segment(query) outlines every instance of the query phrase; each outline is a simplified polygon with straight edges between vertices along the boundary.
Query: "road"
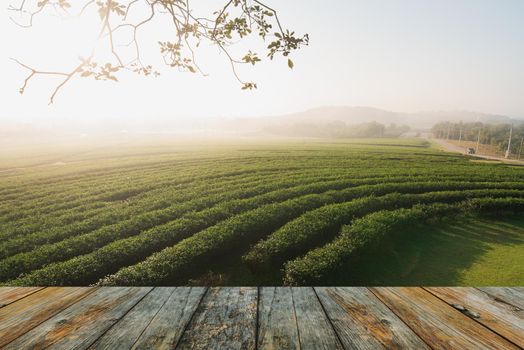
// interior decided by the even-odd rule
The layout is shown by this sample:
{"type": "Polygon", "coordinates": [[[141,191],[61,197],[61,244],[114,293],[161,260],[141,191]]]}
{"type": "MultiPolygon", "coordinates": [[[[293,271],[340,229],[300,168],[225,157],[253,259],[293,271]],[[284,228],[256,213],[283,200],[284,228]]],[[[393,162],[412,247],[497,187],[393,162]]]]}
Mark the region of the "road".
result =
{"type": "MultiPolygon", "coordinates": [[[[464,147],[457,146],[446,141],[442,139],[435,139],[433,138],[428,140],[433,142],[439,145],[443,149],[447,151],[460,153],[462,154],[466,154],[466,148],[464,147]]],[[[510,164],[519,165],[524,165],[524,160],[506,159],[502,157],[491,156],[478,154],[470,154],[470,156],[482,159],[499,161],[510,164]]]]}

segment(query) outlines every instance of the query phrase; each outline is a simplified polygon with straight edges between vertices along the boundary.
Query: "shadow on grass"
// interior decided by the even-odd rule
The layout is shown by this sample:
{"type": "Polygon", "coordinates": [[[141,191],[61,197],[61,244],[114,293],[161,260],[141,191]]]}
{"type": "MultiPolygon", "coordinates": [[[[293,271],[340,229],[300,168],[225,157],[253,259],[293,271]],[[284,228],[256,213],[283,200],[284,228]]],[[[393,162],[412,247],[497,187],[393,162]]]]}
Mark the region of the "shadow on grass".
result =
{"type": "MultiPolygon", "coordinates": [[[[452,286],[463,285],[463,272],[467,270],[487,253],[497,248],[512,246],[518,247],[518,251],[524,254],[524,219],[510,219],[502,220],[471,218],[464,217],[436,224],[418,227],[412,231],[403,233],[393,240],[385,238],[380,244],[380,251],[375,250],[363,253],[362,258],[348,263],[334,275],[334,279],[325,282],[326,285],[360,286],[381,285],[396,286],[441,285],[452,286]]],[[[211,268],[197,277],[188,281],[188,285],[205,286],[265,285],[270,286],[282,285],[282,277],[280,269],[253,274],[242,261],[241,254],[226,254],[214,260],[211,268]]],[[[514,256],[505,256],[503,251],[497,264],[506,264],[500,268],[511,267],[514,256]]],[[[521,265],[512,268],[524,269],[521,265]]]]}
{"type": "MultiPolygon", "coordinates": [[[[346,264],[333,284],[338,285],[388,285],[392,286],[435,285],[463,285],[463,272],[467,270],[487,253],[502,246],[517,246],[524,255],[524,219],[511,219],[500,221],[489,219],[470,218],[419,228],[385,244],[380,251],[370,252],[358,260],[346,264]]],[[[511,256],[502,256],[500,263],[507,264],[501,268],[523,268],[520,266],[515,266],[511,256]]]]}

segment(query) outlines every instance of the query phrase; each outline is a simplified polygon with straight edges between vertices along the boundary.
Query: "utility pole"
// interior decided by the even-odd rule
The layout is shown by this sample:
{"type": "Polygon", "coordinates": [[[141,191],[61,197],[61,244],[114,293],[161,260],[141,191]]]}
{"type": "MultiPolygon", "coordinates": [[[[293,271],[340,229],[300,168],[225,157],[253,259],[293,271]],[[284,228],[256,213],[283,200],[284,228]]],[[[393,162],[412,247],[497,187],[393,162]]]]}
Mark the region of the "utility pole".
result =
{"type": "Polygon", "coordinates": [[[459,145],[461,143],[462,135],[462,126],[459,130],[459,145]]]}
{"type": "Polygon", "coordinates": [[[506,151],[505,158],[508,159],[510,154],[511,141],[512,135],[512,124],[511,124],[509,137],[507,150],[506,151]]]}
{"type": "Polygon", "coordinates": [[[477,140],[477,144],[476,147],[475,152],[477,155],[479,150],[480,140],[481,128],[479,128],[477,140]]]}
{"type": "Polygon", "coordinates": [[[451,126],[449,122],[448,123],[448,127],[446,139],[449,140],[451,126]]]}
{"type": "Polygon", "coordinates": [[[524,138],[523,136],[521,139],[521,141],[518,154],[517,160],[520,160],[522,148],[523,148],[524,138]]]}

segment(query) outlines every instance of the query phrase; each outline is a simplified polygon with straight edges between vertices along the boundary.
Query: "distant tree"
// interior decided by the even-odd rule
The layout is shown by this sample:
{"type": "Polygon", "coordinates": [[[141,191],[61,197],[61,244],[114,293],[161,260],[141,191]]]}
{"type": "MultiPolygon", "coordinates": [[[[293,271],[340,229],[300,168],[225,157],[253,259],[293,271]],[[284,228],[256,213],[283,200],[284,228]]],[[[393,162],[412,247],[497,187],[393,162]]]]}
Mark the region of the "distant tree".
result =
{"type": "Polygon", "coordinates": [[[399,137],[410,130],[410,127],[406,125],[397,125],[394,123],[390,123],[389,125],[385,127],[383,136],[388,137],[399,137]]]}
{"type": "Polygon", "coordinates": [[[369,138],[392,137],[398,137],[402,133],[410,129],[406,126],[392,126],[388,127],[375,121],[357,124],[347,124],[342,121],[331,121],[326,123],[304,122],[293,123],[285,125],[277,124],[264,127],[264,132],[278,135],[300,137],[315,137],[338,138],[369,138]]]}
{"type": "Polygon", "coordinates": [[[381,137],[384,135],[385,127],[384,125],[374,121],[370,122],[364,123],[353,126],[352,131],[354,137],[381,137]]]}
{"type": "Polygon", "coordinates": [[[8,9],[18,14],[13,20],[22,27],[31,27],[36,16],[54,13],[67,16],[76,15],[80,16],[89,11],[97,11],[99,16],[99,37],[105,39],[112,54],[112,60],[98,60],[93,48],[89,57],[82,57],[72,70],[62,71],[48,71],[35,68],[15,59],[18,64],[30,71],[19,91],[23,94],[30,80],[37,75],[50,75],[59,76],[63,78],[51,93],[50,102],[51,104],[59,90],[74,76],[99,80],[117,80],[118,72],[129,71],[146,76],[160,74],[153,65],[143,62],[140,53],[140,45],[137,33],[149,23],[158,18],[166,18],[171,22],[176,34],[173,40],[163,41],[156,39],[148,39],[158,41],[159,51],[166,65],[182,71],[203,74],[196,60],[196,49],[204,42],[214,45],[224,54],[230,63],[233,74],[241,85],[242,89],[253,89],[258,87],[255,82],[242,80],[235,68],[239,64],[256,64],[262,60],[256,52],[249,50],[236,58],[230,51],[230,46],[250,36],[257,36],[266,41],[265,56],[272,60],[277,54],[286,57],[288,67],[293,69],[294,63],[289,57],[292,52],[309,43],[308,34],[298,35],[282,26],[275,9],[258,0],[229,0],[206,18],[195,14],[189,0],[21,0],[16,4],[11,4],[8,9]],[[132,60],[124,60],[114,38],[116,32],[128,29],[132,32],[132,40],[130,44],[134,46],[135,54],[132,60]],[[144,14],[140,20],[130,20],[138,14],[144,14]]]}

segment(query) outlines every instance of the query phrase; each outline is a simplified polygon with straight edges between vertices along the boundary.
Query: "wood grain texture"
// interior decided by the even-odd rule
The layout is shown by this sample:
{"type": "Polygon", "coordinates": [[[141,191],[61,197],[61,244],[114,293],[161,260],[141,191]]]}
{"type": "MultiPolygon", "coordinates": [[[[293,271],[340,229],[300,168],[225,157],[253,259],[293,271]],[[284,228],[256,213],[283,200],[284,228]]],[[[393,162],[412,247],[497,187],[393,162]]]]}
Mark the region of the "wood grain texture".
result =
{"type": "Polygon", "coordinates": [[[414,333],[394,314],[383,304],[366,288],[362,287],[346,288],[342,287],[330,288],[315,288],[322,304],[344,346],[353,349],[401,349],[406,348],[427,349],[426,344],[414,333]]]}
{"type": "Polygon", "coordinates": [[[524,287],[483,287],[479,289],[488,294],[496,298],[497,301],[504,302],[519,308],[519,309],[524,310],[524,287]]]}
{"type": "Polygon", "coordinates": [[[152,289],[145,287],[136,288],[130,287],[99,288],[73,305],[57,314],[9,344],[5,349],[41,349],[49,347],[55,349],[84,349],[88,347],[94,342],[107,330],[121,318],[152,289]]]}
{"type": "Polygon", "coordinates": [[[64,309],[77,302],[94,291],[94,288],[53,287],[49,287],[31,294],[12,303],[5,307],[0,309],[0,347],[4,346],[32,329],[64,309]]]}
{"type": "Polygon", "coordinates": [[[207,289],[203,287],[177,287],[164,304],[155,316],[134,345],[132,349],[172,349],[176,346],[207,289]]]}
{"type": "Polygon", "coordinates": [[[257,288],[251,287],[232,287],[230,288],[210,288],[204,297],[177,347],[181,349],[255,349],[257,313],[257,288]]]}
{"type": "Polygon", "coordinates": [[[293,294],[293,298],[299,333],[300,344],[303,349],[317,349],[321,350],[326,349],[343,349],[343,348],[328,318],[323,309],[313,288],[309,287],[297,287],[292,289],[293,294]]]}
{"type": "Polygon", "coordinates": [[[135,343],[146,328],[174,291],[176,288],[162,287],[157,287],[146,296],[130,311],[122,318],[94,344],[89,348],[94,349],[130,349],[135,343]]]}
{"type": "Polygon", "coordinates": [[[517,349],[517,347],[480,324],[421,288],[394,288],[379,287],[370,289],[416,333],[429,345],[433,348],[456,349],[517,349]]]}
{"type": "Polygon", "coordinates": [[[297,321],[295,315],[295,311],[292,291],[290,287],[261,287],[259,291],[258,318],[258,348],[265,349],[300,349],[300,345],[297,321]]]}
{"type": "Polygon", "coordinates": [[[44,288],[45,287],[4,287],[0,289],[0,308],[4,307],[16,301],[36,292],[44,288]]]}
{"type": "Polygon", "coordinates": [[[513,349],[523,347],[524,331],[523,310],[524,288],[440,288],[434,287],[420,288],[296,287],[229,288],[179,287],[82,287],[14,288],[0,288],[0,299],[10,303],[0,309],[0,348],[5,349],[170,349],[178,348],[185,349],[338,349],[423,348],[454,349],[513,349]]]}
{"type": "Polygon", "coordinates": [[[494,331],[519,346],[524,348],[524,313],[520,308],[498,301],[493,297],[486,293],[474,288],[439,288],[434,287],[425,289],[464,314],[494,331]]]}

